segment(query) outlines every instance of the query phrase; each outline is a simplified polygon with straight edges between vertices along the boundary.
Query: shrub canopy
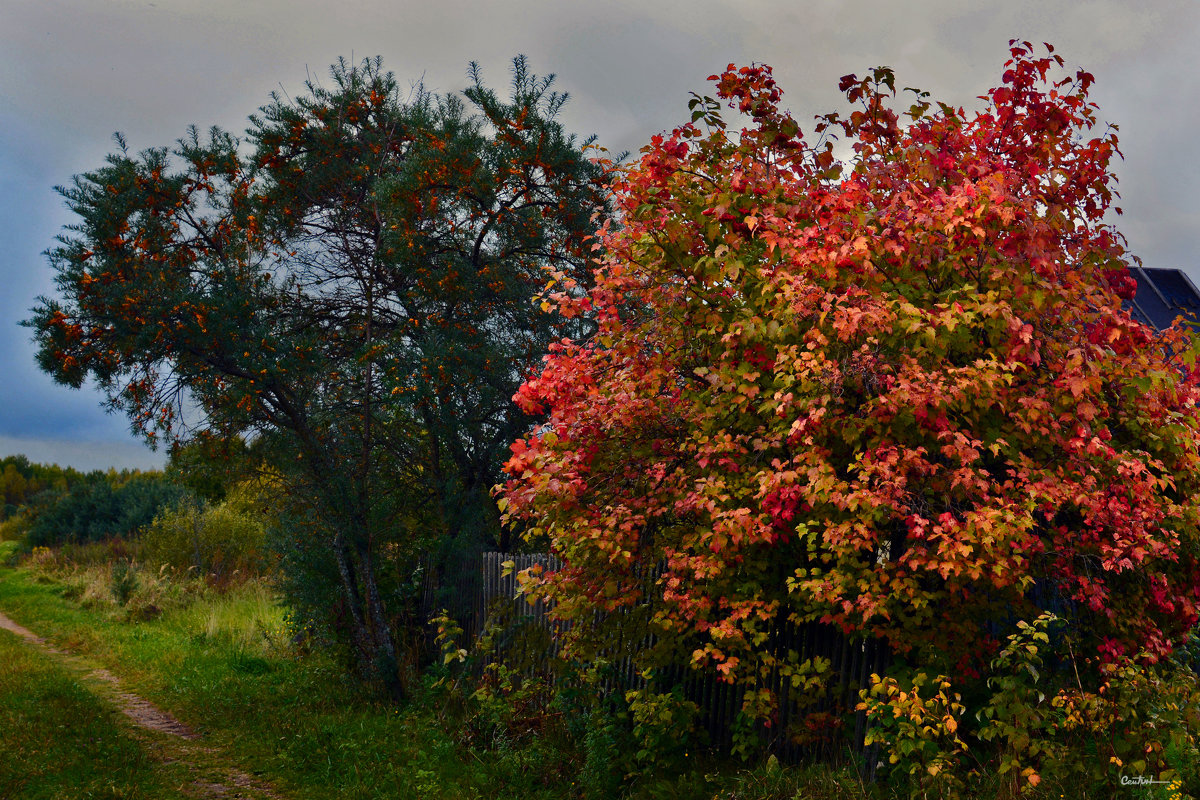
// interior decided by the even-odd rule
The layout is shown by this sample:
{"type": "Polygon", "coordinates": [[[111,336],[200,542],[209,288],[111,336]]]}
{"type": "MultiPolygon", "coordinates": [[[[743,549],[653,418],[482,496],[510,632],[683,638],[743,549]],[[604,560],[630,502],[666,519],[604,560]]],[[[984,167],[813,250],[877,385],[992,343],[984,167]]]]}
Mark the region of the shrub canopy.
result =
{"type": "Polygon", "coordinates": [[[685,644],[692,660],[750,688],[746,708],[765,717],[777,702],[764,677],[777,669],[798,669],[803,653],[774,651],[765,643],[772,625],[818,621],[886,642],[891,651],[954,676],[978,676],[1016,622],[1051,608],[1070,623],[1086,655],[1164,657],[1195,625],[1200,591],[1196,500],[1200,477],[1196,374],[1190,335],[1179,325],[1156,336],[1121,308],[1133,289],[1121,236],[1105,219],[1114,202],[1112,159],[1119,154],[1115,127],[1099,128],[1087,72],[1061,75],[1062,59],[1015,42],[999,84],[973,114],[915,93],[906,109],[887,68],[840,80],[853,112],[820,116],[811,140],[786,111],[769,67],[731,68],[715,79],[718,98],[695,97],[691,122],[653,140],[615,186],[622,223],[602,233],[603,261],[588,290],[567,283],[556,297],[562,315],[594,315],[600,332],[588,341],[562,341],[517,396],[527,413],[548,413],[550,422],[514,444],[503,491],[509,519],[548,536],[567,566],[541,583],[565,617],[652,601],[661,644],[685,644]],[[656,562],[666,565],[661,579],[647,588],[640,576],[656,562]],[[740,132],[727,123],[722,106],[744,115],[740,132]]]}

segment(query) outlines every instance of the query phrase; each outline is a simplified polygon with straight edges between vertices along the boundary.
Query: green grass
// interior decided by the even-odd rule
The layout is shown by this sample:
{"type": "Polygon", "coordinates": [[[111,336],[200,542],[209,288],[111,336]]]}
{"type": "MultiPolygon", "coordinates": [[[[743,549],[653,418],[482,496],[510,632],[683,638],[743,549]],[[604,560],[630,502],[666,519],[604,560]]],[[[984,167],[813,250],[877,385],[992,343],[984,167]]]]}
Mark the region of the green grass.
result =
{"type": "Polygon", "coordinates": [[[101,701],[73,675],[5,630],[0,632],[0,746],[0,797],[33,800],[57,798],[158,798],[175,796],[174,788],[187,781],[182,766],[158,764],[138,741],[131,736],[119,713],[101,701]]]}
{"type": "Polygon", "coordinates": [[[279,651],[286,647],[289,634],[285,621],[285,612],[274,593],[264,583],[250,582],[229,593],[214,594],[203,603],[193,603],[169,616],[167,623],[182,633],[209,641],[220,646],[239,648],[248,651],[262,651],[268,654],[279,651]]]}
{"type": "Polygon", "coordinates": [[[137,596],[123,609],[96,587],[103,575],[94,568],[52,578],[26,569],[0,569],[0,609],[22,624],[118,674],[128,687],[172,712],[243,769],[272,782],[291,798],[421,798],[425,797],[552,798],[569,797],[535,748],[483,760],[458,748],[452,736],[443,730],[435,709],[412,706],[399,710],[380,700],[322,652],[298,657],[284,636],[282,611],[262,584],[248,583],[224,593],[197,591],[189,604],[180,603],[148,621],[137,618],[137,596]]]}
{"type": "MultiPolygon", "coordinates": [[[[427,690],[405,707],[392,706],[359,682],[328,652],[297,653],[290,642],[282,611],[267,584],[253,581],[219,592],[187,577],[138,572],[136,588],[124,606],[113,596],[110,565],[97,558],[80,566],[43,552],[40,567],[0,567],[0,609],[20,623],[119,676],[127,687],[174,714],[203,737],[203,746],[215,748],[214,763],[227,763],[268,781],[286,798],[321,800],[404,798],[520,798],[558,800],[610,797],[764,800],[827,800],[864,797],[887,800],[908,796],[879,786],[865,788],[852,772],[819,767],[803,769],[743,765],[693,753],[677,774],[650,772],[633,788],[620,777],[631,766],[630,753],[612,749],[606,762],[604,746],[567,740],[562,719],[526,736],[481,713],[447,708],[447,697],[427,690]]],[[[179,797],[176,769],[156,764],[113,720],[113,713],[67,672],[5,631],[0,635],[0,798],[179,797]]],[[[1071,798],[1073,787],[1045,783],[1030,798],[1071,798]]],[[[1017,796],[997,777],[979,796],[994,799],[1017,796]]],[[[1139,790],[1139,797],[1167,797],[1162,787],[1139,790]]],[[[14,544],[0,543],[0,565],[14,544]]],[[[1132,790],[1115,787],[1122,798],[1132,790]]]]}
{"type": "MultiPolygon", "coordinates": [[[[627,763],[585,762],[585,754],[566,741],[562,726],[547,726],[540,735],[521,737],[494,725],[464,746],[461,727],[480,723],[446,711],[444,696],[429,691],[399,709],[365,687],[326,652],[296,654],[289,641],[282,610],[265,584],[252,581],[219,594],[200,583],[140,573],[137,589],[126,605],[118,605],[111,590],[111,568],[97,561],[82,566],[45,556],[41,568],[0,569],[0,610],[42,635],[119,675],[129,688],[176,715],[237,766],[273,784],[284,796],[297,799],[472,798],[555,800],[612,796],[583,789],[597,770],[616,770],[616,793],[628,788],[619,777],[627,763]]],[[[715,764],[702,756],[694,758],[682,776],[650,776],[632,796],[659,798],[737,797],[746,800],[823,800],[859,796],[856,777],[827,770],[755,773],[727,763],[715,764]]]]}
{"type": "MultiPolygon", "coordinates": [[[[0,568],[0,609],[22,624],[119,675],[128,687],[173,713],[239,767],[274,784],[285,797],[339,800],[343,798],[520,798],[556,800],[613,796],[595,791],[597,774],[616,772],[615,793],[628,788],[619,777],[628,763],[587,757],[566,739],[561,726],[547,726],[540,735],[522,737],[484,720],[482,734],[464,737],[461,728],[481,722],[445,710],[445,698],[431,691],[401,709],[375,695],[326,652],[298,654],[291,645],[281,607],[263,582],[250,582],[216,593],[200,581],[146,571],[138,573],[137,588],[124,606],[112,593],[112,569],[97,548],[64,555],[43,553],[38,567],[0,568]]],[[[729,763],[718,764],[697,756],[681,776],[650,776],[632,796],[654,798],[736,797],[745,800],[823,800],[858,796],[855,777],[826,770],[756,773],[729,763]]]]}

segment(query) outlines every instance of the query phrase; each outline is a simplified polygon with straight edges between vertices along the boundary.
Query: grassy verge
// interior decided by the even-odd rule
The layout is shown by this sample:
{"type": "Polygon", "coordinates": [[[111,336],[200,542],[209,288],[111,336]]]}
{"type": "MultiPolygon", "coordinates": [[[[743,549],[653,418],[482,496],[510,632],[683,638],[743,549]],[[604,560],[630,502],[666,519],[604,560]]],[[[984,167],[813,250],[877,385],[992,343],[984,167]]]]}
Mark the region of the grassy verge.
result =
{"type": "Polygon", "coordinates": [[[181,766],[157,763],[116,718],[120,714],[102,702],[75,677],[7,631],[0,631],[0,758],[0,797],[30,800],[66,798],[157,798],[175,796],[175,788],[188,780],[181,766]]]}
{"type": "MultiPolygon", "coordinates": [[[[588,704],[546,707],[522,702],[538,690],[492,682],[492,694],[472,699],[428,686],[404,708],[384,702],[350,675],[328,652],[298,652],[289,636],[283,612],[266,582],[250,581],[216,590],[195,578],[132,568],[125,544],[82,547],[58,554],[40,548],[21,567],[10,564],[14,542],[0,542],[0,611],[95,665],[109,668],[129,688],[169,711],[204,737],[203,745],[215,753],[202,768],[237,767],[274,785],[286,798],[531,798],[535,800],[599,800],[603,798],[709,798],[725,800],[831,800],[835,798],[978,797],[990,800],[1125,796],[1162,800],[1186,797],[1169,785],[1113,785],[1101,793],[1063,780],[1044,780],[1035,788],[1012,774],[973,774],[971,786],[945,792],[862,784],[852,771],[819,766],[799,770],[769,761],[752,768],[688,748],[667,767],[643,761],[624,724],[602,714],[589,716],[588,704]]],[[[0,798],[181,797],[179,768],[147,758],[144,748],[114,721],[114,712],[51,659],[0,630],[0,798]]],[[[1194,777],[1195,766],[1179,755],[1179,770],[1194,777]]],[[[1081,764],[1097,757],[1091,750],[1077,754],[1081,764]]],[[[666,751],[686,749],[667,740],[666,751]]]]}
{"type": "MultiPolygon", "coordinates": [[[[625,764],[605,762],[603,745],[583,753],[552,726],[533,736],[513,736],[510,730],[447,711],[443,697],[431,691],[401,709],[380,701],[325,652],[297,653],[287,636],[282,611],[265,585],[253,581],[217,593],[197,581],[139,572],[119,598],[112,563],[98,561],[86,567],[43,551],[27,567],[0,568],[0,609],[22,624],[119,675],[127,687],[173,713],[239,767],[274,784],[288,798],[526,798],[551,800],[616,796],[662,797],[813,798],[854,797],[856,778],[823,771],[770,770],[751,773],[699,759],[674,778],[650,776],[632,793],[619,777],[625,764]]],[[[52,731],[53,724],[33,720],[40,730],[52,731]]]]}
{"type": "MultiPolygon", "coordinates": [[[[770,764],[752,769],[693,753],[668,774],[645,769],[635,786],[623,777],[635,766],[628,750],[605,738],[607,731],[586,721],[568,737],[565,729],[581,721],[542,718],[539,729],[511,725],[506,708],[467,708],[430,689],[399,709],[363,688],[328,652],[298,652],[289,638],[283,612],[266,584],[252,581],[217,591],[185,576],[135,572],[131,578],[119,560],[70,561],[48,552],[36,553],[25,567],[0,567],[0,609],[20,623],[119,676],[127,687],[172,713],[204,738],[221,759],[274,785],[285,798],[335,800],[346,798],[529,798],[533,800],[589,800],[612,797],[765,800],[831,800],[838,797],[886,800],[906,796],[880,786],[864,786],[852,772],[819,767],[799,769],[770,764]]],[[[112,713],[45,657],[0,631],[0,664],[14,669],[0,671],[0,797],[176,797],[174,772],[151,761],[112,721],[112,713]]],[[[1070,786],[1042,786],[1021,796],[1053,798],[1072,797],[1070,786]]],[[[998,800],[1019,794],[998,779],[982,796],[998,800]]],[[[1168,797],[1165,787],[1141,787],[1138,797],[1168,797]]],[[[4,564],[12,543],[0,543],[0,564],[4,564]]]]}
{"type": "MultiPolygon", "coordinates": [[[[437,787],[459,787],[466,776],[451,747],[440,746],[427,720],[414,713],[400,714],[374,702],[337,664],[319,655],[298,658],[263,633],[281,624],[281,615],[258,585],[248,584],[224,596],[203,597],[151,620],[141,620],[91,599],[89,609],[77,602],[87,594],[87,575],[59,581],[20,569],[0,572],[0,607],[18,622],[117,673],[129,688],[172,712],[244,769],[278,784],[289,796],[318,798],[433,797],[437,787]]],[[[520,796],[502,792],[490,796],[520,796]]]]}
{"type": "Polygon", "coordinates": [[[560,782],[562,763],[551,763],[553,748],[528,747],[483,757],[461,749],[440,718],[437,706],[413,704],[401,710],[380,701],[325,653],[297,654],[286,637],[282,611],[267,588],[253,581],[217,594],[198,582],[170,581],[144,574],[125,606],[117,605],[108,566],[77,567],[43,563],[39,569],[0,569],[0,609],[22,624],[119,675],[129,688],[172,712],[243,769],[274,783],[291,798],[386,798],[403,797],[558,798],[572,796],[570,781],[560,782]]]}

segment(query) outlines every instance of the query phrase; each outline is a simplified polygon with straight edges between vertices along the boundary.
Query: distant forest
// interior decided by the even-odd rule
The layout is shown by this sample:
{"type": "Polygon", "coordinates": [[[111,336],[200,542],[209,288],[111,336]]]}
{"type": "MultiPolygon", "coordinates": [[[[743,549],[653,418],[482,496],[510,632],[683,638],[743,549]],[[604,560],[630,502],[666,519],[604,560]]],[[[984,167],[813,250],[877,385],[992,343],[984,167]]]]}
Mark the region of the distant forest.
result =
{"type": "Polygon", "coordinates": [[[133,470],[117,470],[81,472],[73,468],[35,463],[22,454],[0,458],[0,493],[4,499],[0,515],[5,539],[24,538],[30,546],[50,546],[72,541],[93,541],[128,534],[153,520],[160,510],[179,501],[189,490],[165,477],[162,473],[133,470]]]}

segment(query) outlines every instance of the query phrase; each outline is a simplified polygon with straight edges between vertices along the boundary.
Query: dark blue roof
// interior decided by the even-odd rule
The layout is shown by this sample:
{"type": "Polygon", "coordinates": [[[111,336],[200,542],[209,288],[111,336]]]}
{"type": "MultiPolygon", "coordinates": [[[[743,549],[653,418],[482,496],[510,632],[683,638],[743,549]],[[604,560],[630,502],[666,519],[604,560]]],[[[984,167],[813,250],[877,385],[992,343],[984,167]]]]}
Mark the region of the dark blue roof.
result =
{"type": "Polygon", "coordinates": [[[1177,269],[1130,267],[1130,273],[1138,285],[1134,300],[1125,302],[1126,307],[1135,319],[1158,330],[1163,330],[1171,326],[1176,319],[1181,316],[1200,323],[1200,293],[1184,273],[1177,269]]]}

